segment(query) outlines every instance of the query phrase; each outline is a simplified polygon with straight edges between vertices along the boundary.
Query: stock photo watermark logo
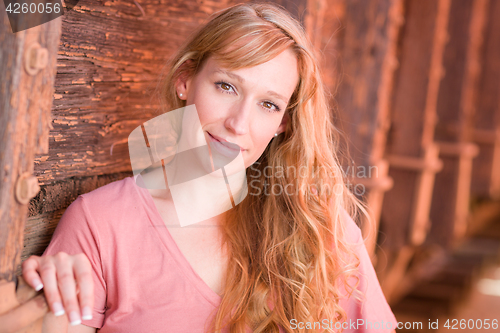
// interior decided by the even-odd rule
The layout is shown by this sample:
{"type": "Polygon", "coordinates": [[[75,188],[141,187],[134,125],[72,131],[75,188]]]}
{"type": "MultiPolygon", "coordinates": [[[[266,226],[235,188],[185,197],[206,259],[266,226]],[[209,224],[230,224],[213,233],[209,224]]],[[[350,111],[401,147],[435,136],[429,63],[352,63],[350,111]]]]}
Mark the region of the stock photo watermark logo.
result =
{"type": "MultiPolygon", "coordinates": [[[[137,185],[148,190],[164,190],[170,195],[181,227],[196,224],[221,214],[240,204],[247,195],[311,195],[322,196],[328,193],[342,194],[346,187],[354,187],[355,194],[362,195],[365,191],[364,185],[340,181],[331,188],[331,182],[322,185],[320,175],[333,177],[332,170],[313,170],[314,177],[308,177],[309,170],[304,166],[300,167],[274,168],[267,166],[260,170],[258,161],[250,166],[249,183],[241,148],[234,143],[218,141],[203,131],[195,105],[193,104],[163,114],[147,121],[133,130],[128,137],[128,146],[132,170],[137,185]],[[268,187],[269,178],[278,179],[286,174],[293,175],[293,179],[318,179],[318,181],[303,188],[297,188],[285,181],[268,187]]],[[[343,175],[335,178],[344,180],[349,173],[358,180],[371,177],[378,173],[375,167],[370,167],[366,170],[361,167],[336,170],[343,175]]]]}
{"type": "Polygon", "coordinates": [[[169,190],[181,227],[195,224],[221,214],[236,206],[246,197],[248,190],[244,160],[239,146],[228,142],[219,142],[205,137],[195,105],[193,104],[166,113],[149,120],[133,130],[128,139],[128,143],[131,165],[137,185],[150,190],[169,190]]]}
{"type": "Polygon", "coordinates": [[[334,170],[327,168],[323,166],[316,168],[309,169],[304,165],[297,167],[293,165],[282,167],[280,166],[274,167],[267,165],[263,168],[259,168],[259,161],[248,167],[252,171],[249,176],[249,195],[285,195],[289,196],[294,195],[319,196],[335,194],[340,195],[347,188],[354,194],[358,196],[362,196],[366,194],[366,184],[378,177],[378,166],[359,166],[351,165],[345,166],[340,166],[338,171],[342,176],[342,180],[335,184],[328,182],[324,182],[320,175],[329,178],[338,178],[334,170]],[[309,184],[303,183],[299,186],[285,182],[276,182],[271,184],[271,177],[275,180],[284,179],[319,179],[309,184]]]}
{"type": "Polygon", "coordinates": [[[57,18],[63,15],[74,8],[80,0],[3,0],[5,7],[5,11],[9,19],[10,25],[13,33],[15,33],[41,25],[57,18]]]}

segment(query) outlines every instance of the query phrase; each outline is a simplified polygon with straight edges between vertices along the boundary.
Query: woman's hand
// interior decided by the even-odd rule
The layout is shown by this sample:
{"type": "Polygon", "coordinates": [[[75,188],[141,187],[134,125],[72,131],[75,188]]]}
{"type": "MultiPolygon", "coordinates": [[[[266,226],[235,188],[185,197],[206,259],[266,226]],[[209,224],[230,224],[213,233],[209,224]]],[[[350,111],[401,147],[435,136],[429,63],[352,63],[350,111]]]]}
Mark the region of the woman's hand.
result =
{"type": "Polygon", "coordinates": [[[62,315],[66,312],[71,325],[77,325],[81,323],[81,319],[88,320],[92,318],[92,310],[94,301],[93,288],[93,283],[90,262],[85,254],[68,255],[66,252],[60,252],[55,255],[39,257],[40,256],[31,256],[22,263],[22,274],[25,281],[37,291],[44,288],[44,293],[50,308],[54,315],[58,316],[62,315]]]}

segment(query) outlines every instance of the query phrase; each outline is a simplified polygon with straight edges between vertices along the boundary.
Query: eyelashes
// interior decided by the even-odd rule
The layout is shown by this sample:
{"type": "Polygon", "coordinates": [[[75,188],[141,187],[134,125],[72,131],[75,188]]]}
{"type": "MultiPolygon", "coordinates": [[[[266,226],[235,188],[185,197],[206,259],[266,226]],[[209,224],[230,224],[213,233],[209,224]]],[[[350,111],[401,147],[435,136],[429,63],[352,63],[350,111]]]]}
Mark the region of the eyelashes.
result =
{"type": "Polygon", "coordinates": [[[222,86],[226,86],[234,90],[234,88],[228,83],[223,81],[219,81],[214,83],[216,85],[217,89],[224,93],[226,93],[231,94],[232,92],[226,89],[222,88],[222,86]]]}
{"type": "MultiPolygon", "coordinates": [[[[214,82],[214,83],[218,90],[224,93],[230,94],[235,93],[234,87],[230,84],[224,81],[217,81],[219,82],[214,82]],[[223,86],[224,86],[228,89],[224,89],[223,86]],[[234,91],[227,90],[231,89],[234,91]]],[[[269,101],[264,101],[263,104],[266,105],[270,105],[275,108],[274,110],[270,108],[262,106],[263,108],[264,109],[270,112],[277,112],[281,111],[280,107],[274,103],[269,101]]]]}

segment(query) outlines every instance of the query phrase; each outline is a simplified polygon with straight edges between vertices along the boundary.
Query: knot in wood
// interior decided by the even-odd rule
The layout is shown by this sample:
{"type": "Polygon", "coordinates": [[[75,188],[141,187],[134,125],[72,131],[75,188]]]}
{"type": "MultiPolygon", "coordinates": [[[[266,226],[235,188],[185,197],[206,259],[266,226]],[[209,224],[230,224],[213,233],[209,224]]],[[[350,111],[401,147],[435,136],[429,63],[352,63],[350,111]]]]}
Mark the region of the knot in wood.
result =
{"type": "Polygon", "coordinates": [[[28,172],[22,174],[19,178],[16,184],[16,199],[19,203],[23,204],[27,204],[30,200],[32,198],[36,196],[40,189],[37,178],[29,173],[28,172]]]}
{"type": "Polygon", "coordinates": [[[27,49],[25,55],[25,68],[28,74],[32,75],[36,75],[39,71],[47,66],[48,62],[48,49],[44,48],[39,44],[35,42],[30,45],[27,49]]]}

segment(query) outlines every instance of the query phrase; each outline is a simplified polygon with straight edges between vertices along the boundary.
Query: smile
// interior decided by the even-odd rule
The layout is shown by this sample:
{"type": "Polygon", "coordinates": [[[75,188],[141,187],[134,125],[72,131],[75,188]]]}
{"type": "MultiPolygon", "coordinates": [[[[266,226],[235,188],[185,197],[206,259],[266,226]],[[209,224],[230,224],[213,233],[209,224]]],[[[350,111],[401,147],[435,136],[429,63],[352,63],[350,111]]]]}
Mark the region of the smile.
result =
{"type": "Polygon", "coordinates": [[[238,153],[240,151],[245,151],[245,149],[243,149],[236,144],[225,141],[220,141],[224,139],[221,139],[214,137],[211,133],[207,132],[207,133],[212,144],[211,144],[217,151],[223,155],[230,157],[235,157],[238,153]]]}

